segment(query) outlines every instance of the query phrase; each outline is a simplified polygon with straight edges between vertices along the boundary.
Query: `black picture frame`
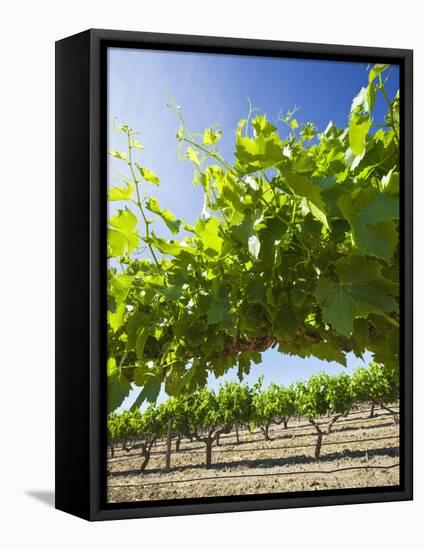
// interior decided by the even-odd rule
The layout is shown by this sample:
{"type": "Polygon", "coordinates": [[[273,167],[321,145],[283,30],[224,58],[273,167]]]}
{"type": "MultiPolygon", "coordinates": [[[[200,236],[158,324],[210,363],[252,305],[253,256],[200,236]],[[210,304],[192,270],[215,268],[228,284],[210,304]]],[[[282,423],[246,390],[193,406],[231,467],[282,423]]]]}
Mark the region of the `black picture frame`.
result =
{"type": "Polygon", "coordinates": [[[89,520],[100,520],[255,510],[407,500],[412,499],[412,443],[413,423],[412,379],[412,228],[413,54],[411,50],[240,39],[91,29],[56,42],[56,405],[56,508],[89,520]],[[105,303],[106,297],[106,193],[107,169],[106,108],[107,48],[111,46],[244,55],[292,57],[306,59],[346,60],[399,64],[400,68],[401,108],[401,216],[400,220],[401,256],[401,402],[400,487],[332,490],[281,495],[262,495],[161,502],[106,504],[106,473],[106,378],[103,374],[106,361],[105,303]]]}

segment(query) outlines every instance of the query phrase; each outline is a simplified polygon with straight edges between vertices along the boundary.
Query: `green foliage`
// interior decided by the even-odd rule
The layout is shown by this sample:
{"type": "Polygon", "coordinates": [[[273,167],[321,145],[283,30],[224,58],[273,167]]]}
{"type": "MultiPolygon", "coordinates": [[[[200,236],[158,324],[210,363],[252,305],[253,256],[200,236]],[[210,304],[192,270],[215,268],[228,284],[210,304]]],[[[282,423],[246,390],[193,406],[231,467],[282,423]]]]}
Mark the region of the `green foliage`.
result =
{"type": "Polygon", "coordinates": [[[376,363],[372,362],[368,368],[361,368],[357,369],[351,379],[352,392],[356,402],[370,402],[374,404],[386,404],[396,402],[399,398],[399,386],[398,379],[395,373],[376,363]]]}
{"type": "Polygon", "coordinates": [[[179,230],[181,225],[181,221],[177,219],[175,215],[170,211],[165,208],[160,208],[158,200],[152,197],[149,197],[146,203],[146,208],[150,211],[160,216],[160,217],[168,227],[172,234],[177,234],[179,230]]]}
{"type": "Polygon", "coordinates": [[[296,398],[296,405],[300,414],[314,420],[320,416],[323,416],[327,414],[329,410],[329,396],[328,392],[329,380],[329,376],[324,374],[320,374],[311,377],[307,383],[301,382],[297,383],[295,390],[296,398]]]}
{"type": "Polygon", "coordinates": [[[134,189],[133,185],[129,182],[127,182],[125,187],[113,187],[109,190],[108,195],[108,201],[128,201],[131,199],[134,189]]]}
{"type": "Polygon", "coordinates": [[[127,208],[124,210],[120,210],[118,214],[109,219],[108,226],[108,253],[110,257],[123,257],[130,254],[139,244],[139,235],[135,229],[138,223],[138,220],[131,210],[127,208]]]}
{"type": "Polygon", "coordinates": [[[252,404],[252,420],[253,424],[262,430],[266,439],[269,439],[268,429],[271,423],[275,422],[279,423],[282,422],[286,425],[290,417],[294,416],[297,412],[297,408],[295,400],[296,394],[293,386],[287,387],[282,386],[272,383],[267,390],[262,391],[261,378],[252,390],[254,390],[252,404]]]}
{"type": "Polygon", "coordinates": [[[267,428],[275,419],[278,415],[278,399],[279,387],[275,384],[271,384],[268,389],[263,391],[261,385],[261,379],[258,384],[255,385],[252,406],[253,404],[253,415],[252,413],[253,424],[263,429],[267,440],[267,428]]]}
{"type": "Polygon", "coordinates": [[[323,318],[335,329],[342,334],[349,336],[353,330],[353,319],[358,317],[367,318],[370,313],[387,314],[398,311],[398,303],[393,297],[396,291],[396,286],[381,275],[382,264],[374,260],[370,260],[357,256],[339,258],[334,265],[334,269],[339,278],[338,283],[323,276],[318,281],[316,287],[316,297],[322,309],[323,318]]]}
{"type": "Polygon", "coordinates": [[[143,416],[139,410],[133,412],[125,411],[118,415],[113,413],[109,415],[107,424],[108,432],[108,440],[114,442],[126,440],[130,439],[134,439],[141,436],[142,432],[142,428],[143,416]]]}
{"type": "MultiPolygon", "coordinates": [[[[227,433],[239,426],[247,426],[251,423],[262,430],[266,439],[270,439],[268,433],[271,423],[287,422],[292,417],[298,415],[304,416],[316,427],[319,437],[316,449],[316,458],[319,458],[322,431],[318,424],[321,419],[329,423],[328,431],[337,418],[348,415],[354,405],[365,403],[384,405],[397,402],[399,398],[399,386],[395,374],[382,365],[372,361],[369,367],[357,369],[352,376],[345,374],[331,376],[323,373],[312,376],[308,381],[296,383],[288,387],[272,383],[267,389],[263,389],[261,378],[251,389],[244,383],[229,382],[220,386],[218,393],[204,388],[176,398],[171,398],[158,406],[150,405],[142,414],[138,407],[129,412],[125,411],[120,414],[110,413],[108,419],[108,441],[111,448],[119,442],[131,440],[138,440],[150,445],[158,438],[164,437],[167,432],[169,419],[171,419],[173,434],[183,437],[196,438],[210,448],[220,433],[227,433]],[[328,413],[332,416],[328,422],[328,413]]],[[[210,466],[211,451],[205,461],[210,466]]]]}
{"type": "Polygon", "coordinates": [[[210,391],[204,388],[194,394],[195,398],[191,402],[192,408],[190,412],[192,431],[198,433],[209,433],[225,423],[225,419],[222,408],[220,407],[218,395],[214,391],[210,391]]]}
{"type": "MultiPolygon", "coordinates": [[[[351,227],[352,234],[358,253],[371,255],[389,261],[392,257],[396,249],[397,241],[396,227],[393,221],[399,219],[399,198],[397,194],[379,193],[373,189],[362,189],[360,193],[355,195],[355,200],[347,196],[342,195],[338,201],[338,205],[351,227]]],[[[383,183],[384,179],[380,182],[388,188],[388,184],[383,183]]]]}
{"type": "Polygon", "coordinates": [[[229,426],[236,424],[248,424],[251,420],[253,408],[253,391],[245,384],[238,384],[235,382],[228,382],[220,387],[218,395],[219,406],[222,411],[222,423],[229,426]]]}
{"type": "Polygon", "coordinates": [[[333,414],[347,415],[350,411],[352,407],[356,403],[351,383],[351,379],[347,374],[343,374],[336,376],[332,376],[328,385],[328,393],[329,411],[333,414]]]}
{"type": "Polygon", "coordinates": [[[351,385],[351,379],[348,375],[344,374],[333,376],[322,373],[313,376],[305,383],[298,383],[295,388],[295,401],[297,409],[301,415],[305,416],[314,421],[319,417],[324,416],[328,413],[345,415],[349,413],[354,403],[354,397],[351,385]]]}
{"type": "Polygon", "coordinates": [[[399,255],[398,248],[399,182],[399,93],[391,100],[385,91],[383,78],[386,66],[376,66],[370,69],[368,85],[353,98],[348,127],[339,129],[332,123],[320,134],[312,122],[301,124],[294,110],[282,119],[282,130],[261,114],[240,121],[235,131],[235,163],[229,163],[218,150],[221,130],[215,125],[198,134],[189,131],[178,108],[173,108],[180,125],[176,138],[181,156],[193,165],[194,184],[203,186],[204,198],[203,214],[191,227],[151,196],[151,184],[160,185],[159,177],[133,157],[143,154],[135,131],[125,124],[119,129],[128,146],[125,152],[110,151],[111,158],[123,167],[125,186],[111,188],[108,199],[124,201],[124,207],[110,218],[108,226],[108,353],[117,370],[110,378],[113,409],[133,386],[140,388],[137,406],[145,399],[154,400],[162,387],[168,395],[177,397],[205,386],[209,372],[219,376],[235,366],[241,379],[260,358],[260,353],[273,346],[283,353],[345,363],[345,354],[352,351],[359,357],[368,349],[390,369],[398,368],[399,313],[399,255]],[[375,131],[371,114],[378,96],[386,106],[385,123],[375,131]],[[170,238],[157,237],[155,223],[164,224],[170,238]]]}
{"type": "Polygon", "coordinates": [[[164,436],[167,428],[166,406],[162,405],[156,406],[150,405],[142,414],[139,409],[132,411],[124,411],[118,415],[113,413],[108,416],[108,428],[109,440],[114,442],[126,440],[144,439],[151,438],[156,439],[164,436]]]}
{"type": "Polygon", "coordinates": [[[108,395],[108,411],[114,411],[129,394],[131,387],[125,376],[118,368],[114,358],[109,358],[107,366],[108,395]]]}
{"type": "Polygon", "coordinates": [[[152,171],[145,167],[141,167],[138,163],[134,163],[140,175],[144,180],[157,186],[161,185],[160,184],[160,181],[157,175],[152,171]]]}

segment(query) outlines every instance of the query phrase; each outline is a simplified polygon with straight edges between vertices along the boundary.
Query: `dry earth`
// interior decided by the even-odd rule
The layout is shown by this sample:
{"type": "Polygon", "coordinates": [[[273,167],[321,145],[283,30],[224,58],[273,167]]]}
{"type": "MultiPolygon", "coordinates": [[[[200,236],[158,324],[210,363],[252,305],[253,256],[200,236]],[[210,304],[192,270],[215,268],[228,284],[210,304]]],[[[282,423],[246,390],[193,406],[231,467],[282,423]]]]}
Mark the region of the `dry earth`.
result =
{"type": "MultiPolygon", "coordinates": [[[[376,409],[376,416],[369,419],[369,409],[364,409],[339,420],[334,425],[330,434],[324,436],[320,460],[314,460],[316,433],[314,429],[305,419],[291,420],[287,430],[275,424],[270,430],[271,441],[266,442],[261,432],[240,430],[240,445],[236,444],[235,433],[222,436],[218,447],[213,446],[213,467],[205,470],[205,446],[197,441],[181,440],[180,452],[173,452],[171,469],[165,472],[165,442],[160,440],[155,447],[146,471],[140,475],[139,468],[142,460],[139,449],[128,452],[117,449],[114,459],[108,458],[108,502],[125,502],[225,496],[366,487],[394,486],[399,484],[399,428],[390,414],[376,409]]],[[[329,419],[322,419],[321,426],[329,419]]]]}

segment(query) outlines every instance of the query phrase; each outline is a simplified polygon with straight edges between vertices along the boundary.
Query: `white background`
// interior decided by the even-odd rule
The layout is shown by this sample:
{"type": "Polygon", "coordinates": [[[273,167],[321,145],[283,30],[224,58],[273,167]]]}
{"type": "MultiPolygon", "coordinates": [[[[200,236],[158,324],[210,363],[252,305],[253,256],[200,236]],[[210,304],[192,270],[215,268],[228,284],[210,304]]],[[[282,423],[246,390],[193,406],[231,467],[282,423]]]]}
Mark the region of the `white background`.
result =
{"type": "Polygon", "coordinates": [[[419,314],[423,307],[419,282],[422,278],[419,244],[422,240],[421,192],[422,118],[422,21],[417,0],[352,1],[302,0],[298,2],[234,0],[154,2],[119,0],[18,1],[3,3],[1,20],[0,133],[1,168],[0,175],[1,297],[0,302],[1,342],[1,450],[0,543],[6,549],[30,547],[47,549],[104,548],[140,547],[169,548],[276,548],[351,549],[398,548],[401,543],[413,550],[421,545],[423,464],[421,460],[423,423],[420,393],[422,386],[422,357],[418,344],[422,326],[419,314]],[[317,42],[411,48],[415,50],[415,137],[416,271],[415,436],[415,502],[378,504],[113,522],[91,524],[57,511],[51,507],[54,473],[54,124],[54,41],[91,27],[317,42]]]}

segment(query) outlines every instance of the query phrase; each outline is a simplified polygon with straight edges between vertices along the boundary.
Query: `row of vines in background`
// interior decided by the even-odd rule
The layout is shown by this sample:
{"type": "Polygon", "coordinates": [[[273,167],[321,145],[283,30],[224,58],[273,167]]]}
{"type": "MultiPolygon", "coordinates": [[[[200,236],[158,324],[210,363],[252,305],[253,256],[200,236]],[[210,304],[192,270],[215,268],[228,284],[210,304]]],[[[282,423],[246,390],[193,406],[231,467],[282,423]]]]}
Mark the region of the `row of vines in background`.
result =
{"type": "Polygon", "coordinates": [[[346,374],[331,376],[324,373],[312,376],[307,382],[298,382],[286,387],[272,383],[267,389],[263,389],[261,380],[251,387],[241,383],[230,382],[220,386],[218,393],[206,388],[177,398],[172,398],[158,405],[151,405],[143,412],[137,409],[119,414],[111,413],[108,419],[108,443],[113,453],[116,445],[121,444],[125,450],[128,445],[135,444],[142,449],[143,455],[140,471],[144,471],[149,461],[152,447],[157,440],[166,436],[168,440],[167,466],[170,467],[170,448],[172,435],[177,437],[176,451],[182,437],[202,442],[205,446],[206,457],[205,462],[207,469],[212,465],[212,445],[219,442],[219,437],[234,430],[239,444],[239,428],[260,428],[266,440],[270,439],[269,428],[272,423],[282,423],[286,428],[290,419],[295,416],[305,416],[316,431],[315,459],[319,459],[324,433],[330,433],[333,425],[342,416],[347,416],[353,407],[362,403],[370,403],[372,407],[378,405],[393,413],[396,423],[399,417],[388,406],[399,399],[399,387],[396,379],[385,367],[372,362],[369,368],[359,368],[350,376],[346,374]]]}
{"type": "Polygon", "coordinates": [[[398,240],[399,194],[399,92],[389,98],[385,86],[389,68],[378,64],[369,70],[367,83],[353,99],[346,128],[336,127],[332,122],[320,133],[313,123],[301,123],[293,111],[271,123],[264,114],[249,113],[234,130],[234,159],[227,160],[218,149],[222,131],[216,124],[199,133],[190,132],[177,105],[170,104],[181,126],[175,135],[182,158],[193,164],[195,185],[203,187],[204,209],[192,226],[184,222],[154,197],[154,187],[160,185],[160,176],[142,163],[142,144],[139,135],[127,123],[116,129],[122,140],[122,148],[109,151],[112,161],[118,165],[120,184],[110,187],[108,199],[119,207],[108,220],[108,411],[116,410],[134,387],[138,387],[137,406],[146,400],[154,403],[162,387],[168,396],[187,394],[206,385],[209,372],[218,377],[235,367],[241,380],[261,359],[261,353],[272,347],[284,354],[334,361],[345,365],[347,352],[361,358],[367,349],[377,362],[397,371],[399,363],[399,263],[398,240]],[[377,101],[384,109],[385,117],[375,123],[373,114],[377,101]],[[158,236],[157,226],[168,232],[169,238],[158,236]]]}

